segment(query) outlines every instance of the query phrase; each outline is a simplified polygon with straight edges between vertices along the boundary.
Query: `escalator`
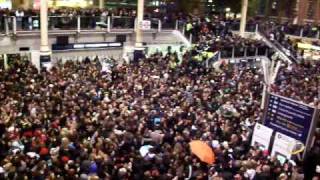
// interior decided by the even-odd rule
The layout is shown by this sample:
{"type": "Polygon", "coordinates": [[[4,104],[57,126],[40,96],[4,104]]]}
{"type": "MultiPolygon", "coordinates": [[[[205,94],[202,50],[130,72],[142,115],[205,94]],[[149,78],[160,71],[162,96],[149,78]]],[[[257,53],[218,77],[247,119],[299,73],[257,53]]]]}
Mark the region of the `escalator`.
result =
{"type": "Polygon", "coordinates": [[[297,56],[296,58],[296,53],[291,51],[287,48],[286,48],[280,43],[278,41],[274,34],[280,31],[276,31],[278,30],[278,27],[272,26],[271,28],[267,26],[260,26],[257,33],[268,46],[273,49],[278,53],[280,58],[290,63],[297,63],[298,61],[297,56]]]}

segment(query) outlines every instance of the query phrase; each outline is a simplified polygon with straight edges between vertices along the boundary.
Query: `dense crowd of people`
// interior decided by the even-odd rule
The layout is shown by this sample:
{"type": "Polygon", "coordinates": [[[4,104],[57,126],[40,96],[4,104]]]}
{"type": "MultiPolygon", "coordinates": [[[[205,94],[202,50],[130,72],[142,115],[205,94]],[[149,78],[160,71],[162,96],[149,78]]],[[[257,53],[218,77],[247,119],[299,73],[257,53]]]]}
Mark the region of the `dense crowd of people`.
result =
{"type": "Polygon", "coordinates": [[[264,56],[268,56],[269,54],[273,52],[262,40],[251,38],[244,38],[236,34],[232,33],[233,25],[238,22],[235,20],[227,19],[224,21],[218,18],[214,18],[210,19],[189,19],[187,20],[185,33],[186,37],[191,39],[195,46],[193,54],[197,54],[204,51],[213,52],[221,52],[221,58],[242,57],[264,56]]]}
{"type": "MultiPolygon", "coordinates": [[[[93,8],[65,8],[53,9],[53,8],[48,10],[49,20],[49,28],[62,28],[66,29],[72,27],[77,27],[77,17],[81,16],[82,28],[95,28],[98,23],[107,23],[107,17],[114,17],[112,22],[115,28],[119,27],[124,28],[134,28],[134,20],[136,16],[136,10],[128,8],[103,9],[93,8]]],[[[30,30],[35,29],[41,27],[38,25],[34,28],[34,24],[39,24],[39,18],[40,14],[39,10],[31,9],[20,9],[14,10],[4,9],[0,9],[0,25],[1,29],[4,29],[5,18],[11,17],[16,17],[17,25],[17,30],[30,30]]],[[[177,19],[185,17],[183,13],[167,12],[166,13],[157,11],[149,11],[145,12],[145,18],[150,20],[155,19],[160,19],[163,24],[163,28],[169,27],[174,28],[177,19]]],[[[12,20],[9,18],[9,22],[12,20]]]]}
{"type": "MultiPolygon", "coordinates": [[[[84,16],[100,16],[104,14],[108,16],[136,16],[136,11],[132,9],[124,9],[126,8],[121,9],[117,9],[109,10],[103,9],[103,10],[96,8],[61,8],[57,9],[49,9],[48,11],[50,16],[65,16],[63,15],[71,16],[75,16],[79,15],[84,16]]],[[[0,15],[3,16],[12,16],[21,17],[38,16],[40,15],[40,11],[35,9],[11,9],[13,10],[5,9],[0,9],[0,15]]]]}
{"type": "Polygon", "coordinates": [[[297,100],[311,105],[315,107],[320,107],[320,61],[309,61],[305,60],[298,64],[284,65],[280,70],[275,84],[272,88],[276,93],[286,97],[289,97],[297,100]]]}
{"type": "MultiPolygon", "coordinates": [[[[275,157],[271,157],[270,152],[250,145],[254,125],[263,121],[263,112],[261,108],[263,85],[263,73],[260,67],[247,64],[240,66],[226,62],[221,64],[218,71],[214,69],[208,69],[194,58],[201,51],[229,53],[234,49],[235,56],[243,55],[246,49],[247,56],[261,54],[271,51],[262,41],[245,39],[231,33],[231,21],[186,18],[186,35],[194,37],[195,47],[183,55],[182,60],[178,60],[177,54],[169,52],[165,55],[158,53],[133,63],[114,63],[106,71],[97,57],[93,60],[59,62],[50,69],[43,69],[39,72],[29,61],[17,60],[7,69],[0,69],[0,179],[138,179],[213,179],[259,180],[276,179],[311,180],[320,178],[320,132],[318,127],[315,133],[314,145],[304,160],[294,155],[292,159],[281,162],[275,157]],[[193,140],[200,140],[208,144],[215,154],[215,164],[204,163],[190,151],[189,143],[193,140]],[[146,146],[150,147],[147,153],[142,153],[141,149],[146,146]]],[[[303,61],[297,64],[285,65],[281,67],[275,82],[271,88],[272,92],[304,102],[316,107],[320,107],[320,63],[310,61],[303,61]]],[[[52,11],[48,14],[69,17],[79,15],[105,17],[113,15],[126,16],[136,16],[134,11],[119,11],[115,12],[95,10],[78,11],[73,9],[52,11]]],[[[22,27],[27,13],[19,10],[11,15],[20,17],[22,27]]],[[[280,42],[282,35],[276,35],[275,40],[280,42]]],[[[179,15],[172,15],[172,19],[179,19],[179,15]]]]}
{"type": "MultiPolygon", "coordinates": [[[[205,68],[190,58],[189,51],[184,56],[184,60],[177,66],[170,65],[178,60],[173,52],[163,56],[159,53],[136,63],[114,65],[109,71],[102,71],[101,65],[97,58],[91,62],[89,58],[81,62],[70,61],[63,64],[59,63],[50,70],[43,69],[40,73],[27,61],[15,61],[10,69],[1,71],[0,102],[1,113],[0,122],[0,177],[7,179],[171,179],[290,179],[302,179],[304,173],[306,177],[320,177],[315,167],[320,162],[302,164],[301,160],[287,161],[282,164],[268,152],[255,147],[250,147],[250,141],[254,124],[262,121],[261,98],[262,86],[262,72],[258,67],[240,66],[222,63],[220,72],[205,68]],[[188,143],[192,140],[201,140],[209,144],[216,156],[215,164],[210,165],[202,162],[190,152],[188,143]],[[142,155],[140,148],[146,145],[152,145],[147,154],[142,155]],[[306,165],[310,166],[304,171],[306,165]]],[[[310,153],[310,161],[319,158],[319,154],[310,153]]]]}

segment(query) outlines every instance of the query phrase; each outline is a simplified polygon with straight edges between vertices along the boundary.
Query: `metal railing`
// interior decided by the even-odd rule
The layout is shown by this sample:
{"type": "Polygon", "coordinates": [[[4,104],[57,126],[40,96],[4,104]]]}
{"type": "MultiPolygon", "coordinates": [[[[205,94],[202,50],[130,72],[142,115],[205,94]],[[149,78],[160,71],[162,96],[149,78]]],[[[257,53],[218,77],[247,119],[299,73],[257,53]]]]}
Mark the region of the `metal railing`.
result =
{"type": "Polygon", "coordinates": [[[259,56],[267,56],[269,51],[270,51],[268,47],[264,46],[258,47],[250,47],[246,46],[248,47],[224,47],[224,48],[220,50],[220,58],[223,59],[228,59],[243,58],[259,56]]]}
{"type": "MultiPolygon", "coordinates": [[[[259,25],[256,23],[247,23],[245,31],[248,32],[256,32],[259,25]]],[[[235,22],[228,24],[228,25],[232,31],[240,31],[240,22],[235,22]]]]}
{"type": "Polygon", "coordinates": [[[134,29],[135,27],[135,18],[133,17],[122,17],[118,16],[120,17],[107,17],[111,19],[111,21],[110,28],[113,29],[134,29]]]}
{"type": "MultiPolygon", "coordinates": [[[[83,31],[94,30],[99,30],[109,32],[113,30],[125,29],[126,30],[134,30],[136,26],[136,21],[135,17],[128,17],[112,16],[114,17],[106,16],[48,16],[48,28],[49,32],[60,30],[71,30],[79,32],[83,31]]],[[[39,16],[20,17],[10,16],[0,16],[0,34],[5,35],[15,35],[20,33],[33,32],[39,31],[41,22],[39,16]]],[[[151,19],[145,19],[151,21],[151,30],[160,31],[163,29],[168,30],[175,30],[177,27],[175,22],[167,22],[163,23],[160,19],[153,18],[151,19]]]]}
{"type": "Polygon", "coordinates": [[[319,27],[303,26],[296,26],[292,25],[294,26],[281,26],[281,28],[285,34],[294,36],[298,36],[302,38],[314,38],[319,39],[320,32],[319,27]]]}
{"type": "MultiPolygon", "coordinates": [[[[109,32],[113,30],[125,29],[130,30],[134,30],[136,22],[135,17],[115,16],[96,16],[48,16],[48,24],[49,32],[56,30],[73,30],[78,32],[90,30],[100,30],[109,32]]],[[[0,16],[0,34],[4,35],[17,34],[23,32],[31,32],[35,31],[40,30],[40,24],[41,24],[39,16],[27,16],[23,17],[7,16],[0,16]]],[[[279,25],[281,29],[285,34],[290,35],[297,36],[303,38],[313,38],[320,39],[320,27],[287,25],[279,25]]],[[[151,29],[159,31],[164,30],[178,30],[184,32],[185,30],[186,22],[181,20],[175,20],[165,19],[161,20],[157,18],[151,18],[151,29]]],[[[248,22],[246,26],[246,32],[256,32],[260,24],[248,22]]],[[[227,23],[227,25],[231,30],[235,31],[239,31],[240,27],[240,22],[236,21],[227,23]]]]}
{"type": "Polygon", "coordinates": [[[216,52],[214,56],[202,62],[203,63],[201,64],[207,68],[211,68],[214,63],[223,59],[226,60],[237,62],[241,62],[242,60],[249,61],[253,59],[257,59],[263,57],[268,57],[270,50],[268,47],[263,46],[259,47],[255,47],[251,46],[252,47],[244,47],[240,48],[236,47],[225,47],[216,52]]]}

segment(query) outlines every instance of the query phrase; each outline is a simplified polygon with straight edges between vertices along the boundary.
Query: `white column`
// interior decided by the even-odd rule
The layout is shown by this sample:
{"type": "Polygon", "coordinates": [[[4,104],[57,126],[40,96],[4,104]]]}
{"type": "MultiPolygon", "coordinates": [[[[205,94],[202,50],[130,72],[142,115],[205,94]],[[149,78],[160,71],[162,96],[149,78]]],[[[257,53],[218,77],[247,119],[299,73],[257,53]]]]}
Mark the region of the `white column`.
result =
{"type": "Polygon", "coordinates": [[[265,84],[263,86],[262,99],[260,108],[263,109],[265,108],[265,104],[267,96],[267,91],[268,87],[267,86],[269,85],[265,84]]]}
{"type": "Polygon", "coordinates": [[[50,55],[50,51],[48,41],[48,0],[41,0],[40,9],[40,31],[41,37],[40,52],[41,56],[46,56],[50,55]]]}
{"type": "Polygon", "coordinates": [[[5,34],[8,35],[9,35],[9,23],[8,19],[12,17],[9,16],[4,16],[5,20],[4,18],[5,26],[5,34]]]}
{"type": "Polygon", "coordinates": [[[81,31],[81,18],[79,14],[77,17],[77,32],[80,33],[81,31]]]}
{"type": "Polygon", "coordinates": [[[178,30],[179,21],[177,20],[176,19],[175,30],[178,30]]]}
{"type": "Polygon", "coordinates": [[[107,23],[108,27],[107,28],[107,32],[111,32],[111,18],[109,15],[107,18],[107,23]]]}
{"type": "Polygon", "coordinates": [[[162,22],[159,18],[158,23],[158,32],[161,32],[162,28],[162,22]]]}
{"type": "Polygon", "coordinates": [[[293,20],[293,24],[298,24],[299,20],[299,12],[300,0],[296,0],[296,8],[295,6],[296,15],[294,19],[293,20]]]}
{"type": "Polygon", "coordinates": [[[241,15],[240,30],[240,36],[242,36],[243,37],[245,32],[246,24],[247,13],[248,7],[248,0],[242,0],[242,8],[241,15]]]}
{"type": "Polygon", "coordinates": [[[104,9],[104,0],[99,0],[99,9],[104,9]]]}
{"type": "Polygon", "coordinates": [[[16,35],[17,33],[17,20],[15,16],[14,15],[12,19],[13,29],[13,34],[16,35]]]}
{"type": "Polygon", "coordinates": [[[142,31],[139,27],[139,23],[143,21],[144,13],[144,0],[138,0],[137,9],[137,19],[136,24],[137,22],[136,31],[136,47],[141,47],[142,45],[143,40],[142,35],[142,31]]]}

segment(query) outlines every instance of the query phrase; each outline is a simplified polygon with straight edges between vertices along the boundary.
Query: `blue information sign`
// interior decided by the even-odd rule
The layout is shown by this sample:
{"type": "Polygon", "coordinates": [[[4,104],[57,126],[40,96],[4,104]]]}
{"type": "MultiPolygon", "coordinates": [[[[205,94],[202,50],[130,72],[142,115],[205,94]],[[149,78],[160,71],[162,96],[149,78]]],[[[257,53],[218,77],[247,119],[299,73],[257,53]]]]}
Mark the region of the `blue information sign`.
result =
{"type": "Polygon", "coordinates": [[[269,127],[278,132],[282,133],[299,141],[300,141],[306,145],[308,140],[309,133],[313,128],[313,117],[316,109],[290,99],[272,94],[270,94],[268,103],[266,111],[264,124],[269,127]]]}

